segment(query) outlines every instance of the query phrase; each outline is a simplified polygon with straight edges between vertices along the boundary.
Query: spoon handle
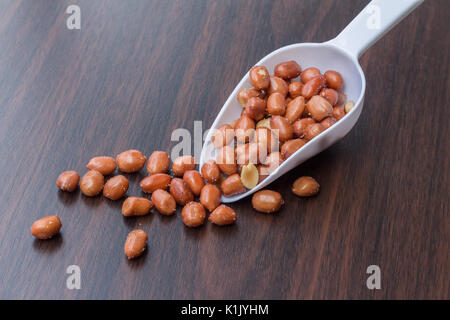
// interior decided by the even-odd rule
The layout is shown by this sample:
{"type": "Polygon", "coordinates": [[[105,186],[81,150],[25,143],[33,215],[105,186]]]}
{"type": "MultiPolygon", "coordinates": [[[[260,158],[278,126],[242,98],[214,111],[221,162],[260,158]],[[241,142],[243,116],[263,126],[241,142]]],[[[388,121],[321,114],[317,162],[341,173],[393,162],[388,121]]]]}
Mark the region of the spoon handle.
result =
{"type": "Polygon", "coordinates": [[[372,0],[337,37],[329,42],[341,48],[358,58],[372,45],[412,11],[424,1],[422,0],[372,0]]]}

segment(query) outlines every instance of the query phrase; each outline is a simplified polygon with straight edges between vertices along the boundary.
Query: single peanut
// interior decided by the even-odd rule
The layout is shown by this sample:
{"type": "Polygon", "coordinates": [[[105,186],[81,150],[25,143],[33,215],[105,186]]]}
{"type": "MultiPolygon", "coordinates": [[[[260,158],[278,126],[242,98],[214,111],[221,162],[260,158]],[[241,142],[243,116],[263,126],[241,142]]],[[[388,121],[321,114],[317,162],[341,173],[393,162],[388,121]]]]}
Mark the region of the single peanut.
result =
{"type": "Polygon", "coordinates": [[[219,151],[216,158],[216,161],[220,169],[224,174],[229,175],[233,174],[237,172],[236,160],[235,155],[234,148],[233,148],[229,146],[225,146],[220,150],[219,151]]]}
{"type": "Polygon", "coordinates": [[[141,197],[137,197],[131,196],[126,199],[123,203],[122,208],[122,214],[125,216],[141,216],[146,215],[150,212],[153,207],[154,206],[152,202],[146,198],[141,197]]]}
{"type": "Polygon", "coordinates": [[[49,239],[55,235],[59,232],[62,226],[61,222],[58,216],[54,215],[55,216],[49,216],[42,218],[38,220],[33,223],[30,229],[31,234],[35,237],[42,240],[49,239]]]}
{"type": "Polygon", "coordinates": [[[170,164],[170,159],[168,153],[163,151],[154,151],[150,156],[147,163],[146,168],[148,172],[149,175],[161,173],[165,173],[169,170],[170,164]]]}
{"type": "Polygon", "coordinates": [[[78,187],[78,183],[80,178],[77,172],[72,170],[70,171],[66,171],[60,174],[57,179],[56,182],[56,186],[63,191],[72,192],[78,187]]]}
{"type": "Polygon", "coordinates": [[[320,122],[322,126],[323,126],[325,130],[329,128],[336,123],[336,119],[333,117],[328,117],[324,119],[320,122]]]}
{"type": "Polygon", "coordinates": [[[228,225],[233,223],[237,220],[237,216],[234,210],[229,207],[225,205],[220,205],[211,213],[209,217],[209,221],[217,225],[221,226],[228,225]]]}
{"type": "Polygon", "coordinates": [[[266,118],[261,120],[256,124],[256,128],[264,127],[270,129],[271,129],[270,126],[270,120],[272,119],[268,118],[266,118]]]}
{"type": "Polygon", "coordinates": [[[267,103],[267,110],[269,114],[274,115],[284,115],[286,112],[286,100],[284,95],[278,92],[275,92],[269,96],[267,103]]]}
{"type": "Polygon", "coordinates": [[[128,258],[129,259],[137,258],[138,257],[142,255],[145,250],[147,242],[148,237],[145,231],[138,229],[139,230],[134,230],[129,233],[126,239],[124,247],[124,252],[128,258]]]}
{"type": "Polygon", "coordinates": [[[267,213],[272,213],[278,211],[284,203],[284,201],[280,193],[270,190],[264,190],[257,192],[253,195],[252,200],[252,205],[254,209],[260,212],[267,213]]]}
{"type": "Polygon", "coordinates": [[[189,170],[184,173],[183,178],[183,179],[189,187],[192,192],[195,196],[199,196],[201,191],[205,184],[202,176],[198,171],[194,170],[189,170]]]}
{"type": "Polygon", "coordinates": [[[245,115],[242,115],[236,122],[234,127],[236,139],[238,143],[247,143],[253,136],[254,131],[255,127],[255,123],[253,119],[245,115]]]}
{"type": "Polygon", "coordinates": [[[172,169],[172,173],[176,176],[183,176],[184,172],[195,169],[195,158],[189,155],[184,155],[186,156],[181,156],[177,158],[173,161],[172,169]]]}
{"type": "Polygon", "coordinates": [[[321,74],[319,69],[312,67],[305,69],[302,73],[300,78],[303,83],[304,84],[305,84],[310,80],[315,77],[321,74]]]}
{"type": "Polygon", "coordinates": [[[215,160],[208,160],[208,161],[204,163],[201,169],[201,173],[204,179],[209,183],[215,183],[219,180],[220,176],[220,169],[215,160]]]}
{"type": "MultiPolygon", "coordinates": [[[[216,149],[217,148],[218,149],[227,145],[232,141],[235,135],[234,129],[229,124],[225,124],[219,128],[215,131],[212,137],[212,141],[216,149]]],[[[265,103],[263,99],[264,105],[265,103]]]]}
{"type": "Polygon", "coordinates": [[[264,118],[265,113],[266,109],[266,101],[258,97],[254,97],[249,99],[245,107],[244,112],[243,114],[247,116],[256,121],[258,121],[264,118]]]}
{"type": "Polygon", "coordinates": [[[292,123],[299,119],[302,115],[304,111],[305,107],[305,98],[302,96],[298,96],[290,102],[287,106],[285,116],[287,120],[291,123],[292,123]]]}
{"type": "Polygon", "coordinates": [[[293,124],[294,137],[299,138],[303,138],[305,135],[306,127],[311,124],[315,124],[315,120],[311,118],[303,118],[299,120],[298,120],[295,122],[293,124]]]}
{"type": "Polygon", "coordinates": [[[264,167],[262,171],[263,175],[268,175],[278,168],[282,163],[283,162],[283,158],[280,152],[272,152],[272,153],[268,155],[264,163],[264,167]]]}
{"type": "MultiPolygon", "coordinates": [[[[268,154],[279,149],[279,142],[275,136],[270,129],[268,129],[265,127],[260,127],[255,130],[254,140],[255,144],[256,142],[260,148],[264,148],[268,149],[266,154],[268,154]]],[[[259,157],[262,158],[264,157],[259,157]]]]}
{"type": "Polygon", "coordinates": [[[345,115],[345,111],[340,107],[334,107],[333,109],[332,116],[338,121],[344,117],[345,115]]]}
{"type": "Polygon", "coordinates": [[[342,92],[338,92],[338,100],[336,106],[342,106],[346,103],[347,99],[347,95],[346,94],[342,92]]]}
{"type": "Polygon", "coordinates": [[[253,86],[254,87],[259,90],[263,90],[268,88],[270,83],[269,74],[267,69],[263,66],[254,66],[250,71],[249,75],[250,81],[253,86]]]}
{"type": "Polygon", "coordinates": [[[344,84],[343,78],[339,72],[331,70],[324,72],[324,75],[326,79],[326,81],[329,87],[338,91],[341,90],[344,84]]]}
{"type": "Polygon", "coordinates": [[[270,79],[270,85],[268,91],[267,91],[269,95],[270,95],[276,92],[280,93],[284,96],[287,96],[289,90],[286,81],[281,78],[275,76],[271,76],[270,79]]]}
{"type": "Polygon", "coordinates": [[[206,218],[206,213],[204,208],[200,203],[192,201],[192,202],[187,203],[183,208],[181,213],[182,219],[182,220],[186,226],[191,227],[197,227],[203,224],[206,218]]]}
{"type": "Polygon", "coordinates": [[[324,131],[326,129],[319,123],[315,123],[307,126],[305,130],[305,137],[304,137],[307,141],[311,140],[318,135],[324,131]]]}
{"type": "Polygon", "coordinates": [[[258,171],[256,167],[253,163],[249,163],[249,164],[243,166],[241,171],[240,178],[241,176],[241,181],[245,188],[250,189],[255,188],[258,183],[259,179],[259,175],[258,171]]]}
{"type": "Polygon", "coordinates": [[[264,96],[265,96],[263,92],[255,89],[256,88],[252,88],[248,89],[244,89],[240,90],[237,96],[238,101],[240,105],[244,108],[246,105],[249,98],[255,97],[264,98],[264,96]]]}
{"type": "Polygon", "coordinates": [[[302,139],[293,139],[287,141],[282,145],[281,150],[281,154],[284,160],[288,158],[295,153],[295,152],[306,144],[306,141],[302,139]]]}
{"type": "Polygon", "coordinates": [[[106,176],[111,174],[115,171],[117,166],[116,163],[115,159],[113,157],[105,156],[99,156],[91,159],[90,160],[86,167],[91,170],[96,170],[100,172],[102,174],[106,176]]]}
{"type": "Polygon", "coordinates": [[[108,198],[112,200],[117,200],[123,197],[126,193],[128,189],[129,185],[128,179],[122,175],[118,175],[109,179],[105,184],[103,190],[103,195],[108,198]]]}
{"type": "Polygon", "coordinates": [[[103,187],[104,183],[104,176],[99,172],[95,170],[90,170],[83,176],[80,182],[80,188],[83,194],[87,196],[94,196],[98,195],[101,191],[103,187]]]}
{"type": "Polygon", "coordinates": [[[246,192],[246,189],[242,183],[239,174],[236,173],[229,176],[224,180],[222,181],[221,185],[222,193],[226,196],[230,196],[240,194],[246,192]]]}
{"type": "Polygon", "coordinates": [[[192,191],[184,180],[179,178],[173,178],[170,185],[170,193],[178,204],[183,205],[184,205],[189,202],[194,200],[194,195],[192,191]]]}
{"type": "Polygon", "coordinates": [[[174,198],[171,194],[166,191],[161,189],[156,189],[152,194],[151,200],[154,205],[159,212],[164,215],[171,215],[175,212],[176,208],[176,202],[174,198]]]}
{"type": "Polygon", "coordinates": [[[326,80],[324,76],[323,75],[319,75],[315,77],[306,82],[302,89],[302,94],[305,98],[309,99],[313,96],[319,94],[322,88],[326,87],[326,80]]]}
{"type": "Polygon", "coordinates": [[[353,108],[354,106],[354,102],[352,101],[348,101],[345,105],[344,107],[345,113],[349,113],[353,108]]]}
{"type": "Polygon", "coordinates": [[[147,159],[146,158],[143,153],[137,150],[128,150],[119,154],[116,158],[116,160],[119,170],[123,172],[130,173],[137,172],[141,170],[144,166],[147,159]]]}
{"type": "Polygon", "coordinates": [[[292,79],[298,77],[301,73],[301,67],[294,61],[286,61],[288,62],[283,62],[275,66],[274,71],[275,76],[279,77],[283,79],[292,79]]]}
{"type": "Polygon", "coordinates": [[[155,190],[160,189],[167,190],[169,186],[172,179],[170,175],[163,173],[158,173],[149,176],[140,181],[140,188],[141,186],[143,192],[149,193],[153,193],[155,190]]]}
{"type": "Polygon", "coordinates": [[[240,167],[245,164],[252,163],[256,164],[264,160],[267,155],[266,146],[260,149],[258,143],[252,142],[254,143],[242,144],[238,145],[235,150],[236,152],[236,157],[237,163],[240,167]]]}
{"type": "Polygon", "coordinates": [[[322,89],[319,95],[326,99],[332,106],[336,105],[338,101],[338,98],[339,96],[337,91],[333,89],[329,88],[326,88],[322,89]]]}
{"type": "Polygon", "coordinates": [[[311,116],[314,120],[319,121],[323,120],[323,119],[332,115],[333,108],[331,104],[324,98],[320,96],[316,95],[317,96],[314,96],[308,101],[307,106],[309,112],[310,112],[311,116]]]}
{"type": "Polygon", "coordinates": [[[215,185],[211,184],[206,184],[202,189],[200,195],[200,203],[207,209],[211,212],[215,209],[220,205],[221,193],[220,189],[215,185]]]}
{"type": "Polygon", "coordinates": [[[274,132],[278,137],[279,141],[283,142],[289,140],[293,138],[293,130],[292,126],[286,118],[281,116],[274,116],[271,119],[270,124],[273,133],[274,132]]]}
{"type": "Polygon", "coordinates": [[[295,180],[295,181],[292,186],[292,191],[295,195],[303,197],[307,197],[315,195],[319,192],[320,186],[317,181],[313,178],[308,176],[304,176],[295,180]]]}
{"type": "Polygon", "coordinates": [[[290,97],[295,98],[299,96],[301,96],[302,89],[304,85],[302,82],[298,81],[294,81],[290,83],[288,87],[290,97]]]}

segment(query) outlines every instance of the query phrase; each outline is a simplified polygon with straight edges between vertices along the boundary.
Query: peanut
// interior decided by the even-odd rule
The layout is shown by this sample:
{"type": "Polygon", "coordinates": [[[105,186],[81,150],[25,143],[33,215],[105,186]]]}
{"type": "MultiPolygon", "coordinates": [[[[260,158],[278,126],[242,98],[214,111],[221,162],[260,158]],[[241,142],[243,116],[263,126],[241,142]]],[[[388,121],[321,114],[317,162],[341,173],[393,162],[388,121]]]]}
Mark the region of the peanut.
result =
{"type": "Polygon", "coordinates": [[[211,184],[207,184],[202,188],[200,196],[200,203],[211,212],[220,205],[221,193],[220,189],[215,185],[211,184]]]}
{"type": "Polygon", "coordinates": [[[103,190],[103,195],[108,198],[112,200],[117,200],[123,197],[126,193],[128,189],[129,185],[128,179],[122,175],[118,175],[111,178],[105,183],[103,190]]]}
{"type": "Polygon", "coordinates": [[[303,197],[307,197],[315,195],[319,192],[320,186],[317,181],[313,178],[308,176],[304,176],[295,180],[295,181],[292,186],[292,191],[295,195],[303,197]]]}
{"type": "Polygon", "coordinates": [[[128,259],[132,259],[141,256],[145,250],[148,237],[145,231],[138,229],[139,230],[134,230],[129,233],[126,239],[124,247],[124,252],[128,258],[128,259]]]}
{"type": "Polygon", "coordinates": [[[140,188],[141,186],[143,192],[149,193],[153,193],[155,190],[160,189],[167,190],[172,179],[168,174],[162,173],[158,173],[149,176],[140,181],[140,188]]]}
{"type": "Polygon", "coordinates": [[[59,232],[62,226],[61,222],[58,216],[54,215],[55,216],[48,216],[40,219],[34,222],[30,229],[31,234],[35,237],[42,240],[49,239],[55,235],[59,232]]]}
{"type": "Polygon", "coordinates": [[[141,216],[146,215],[150,212],[153,207],[154,206],[152,202],[146,198],[141,197],[137,197],[131,196],[126,199],[123,203],[122,208],[122,214],[125,216],[141,216]]]}
{"type": "Polygon", "coordinates": [[[182,179],[178,178],[173,178],[170,185],[170,193],[179,205],[184,205],[189,202],[194,200],[194,195],[193,193],[186,182],[182,179]]]}
{"type": "Polygon", "coordinates": [[[164,215],[171,215],[175,212],[176,208],[176,202],[174,198],[171,194],[166,191],[161,189],[156,189],[152,194],[151,200],[159,212],[164,215]]]}
{"type": "Polygon", "coordinates": [[[284,203],[283,199],[280,193],[270,190],[263,190],[254,194],[252,198],[252,205],[254,209],[260,212],[267,213],[272,213],[278,211],[284,203]]]}
{"type": "Polygon", "coordinates": [[[177,158],[173,161],[172,169],[172,173],[176,176],[183,176],[184,172],[195,169],[195,158],[189,155],[184,155],[186,156],[181,156],[177,158]]]}
{"type": "Polygon", "coordinates": [[[209,217],[209,221],[217,225],[221,226],[228,225],[233,223],[237,220],[237,216],[234,210],[229,207],[225,205],[220,205],[211,213],[209,217]]]}
{"type": "Polygon", "coordinates": [[[181,213],[182,219],[182,220],[186,226],[191,227],[197,227],[203,224],[206,218],[206,213],[204,208],[200,203],[191,201],[193,202],[191,202],[187,203],[183,208],[181,213]]]}
{"type": "Polygon", "coordinates": [[[99,172],[95,170],[90,170],[83,176],[80,182],[80,188],[83,194],[90,197],[98,195],[101,191],[103,187],[104,183],[104,179],[103,175],[99,172]]]}
{"type": "Polygon", "coordinates": [[[147,163],[146,168],[148,172],[149,175],[161,173],[165,173],[169,170],[170,164],[170,159],[168,153],[163,151],[154,151],[150,156],[147,163]]]}
{"type": "Polygon", "coordinates": [[[137,172],[141,170],[144,166],[147,159],[146,158],[143,154],[143,153],[137,150],[128,150],[119,154],[116,158],[116,160],[119,170],[123,172],[130,173],[137,172]]]}
{"type": "Polygon", "coordinates": [[[72,192],[77,188],[80,177],[76,171],[65,171],[59,175],[56,181],[56,184],[58,188],[64,191],[71,192],[72,192]]]}

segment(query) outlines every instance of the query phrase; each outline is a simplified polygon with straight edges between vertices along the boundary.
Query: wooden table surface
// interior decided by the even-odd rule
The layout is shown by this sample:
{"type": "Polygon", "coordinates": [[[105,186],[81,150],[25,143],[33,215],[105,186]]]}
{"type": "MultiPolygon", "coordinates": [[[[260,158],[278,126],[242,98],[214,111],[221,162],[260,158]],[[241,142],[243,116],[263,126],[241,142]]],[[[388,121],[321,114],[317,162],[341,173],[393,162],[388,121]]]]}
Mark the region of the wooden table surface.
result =
{"type": "MultiPolygon", "coordinates": [[[[297,42],[323,42],[335,36],[369,1],[343,0],[279,0],[275,1],[245,0],[154,0],[1,1],[0,10],[0,298],[167,299],[449,299],[449,134],[449,2],[438,0],[427,1],[362,56],[360,61],[367,78],[366,105],[357,124],[343,140],[273,183],[270,188],[282,193],[286,203],[278,214],[260,214],[252,210],[249,198],[232,205],[239,217],[235,226],[221,228],[208,224],[195,230],[183,226],[178,209],[176,216],[166,218],[155,212],[145,217],[124,219],[120,212],[122,202],[59,192],[54,183],[59,173],[72,168],[84,175],[86,162],[94,155],[115,155],[132,147],[148,153],[160,149],[170,151],[177,142],[171,142],[171,132],[178,127],[192,130],[195,119],[207,128],[239,80],[255,62],[276,48],[297,42]],[[34,219],[53,214],[60,215],[63,224],[62,235],[48,241],[35,241],[28,231],[34,219]],[[148,250],[142,258],[128,262],[122,251],[127,233],[136,228],[143,228],[149,235],[148,250]],[[320,195],[309,199],[296,198],[290,191],[290,184],[300,175],[313,175],[321,183],[320,195]],[[74,2],[81,7],[81,30],[67,30],[65,9],[74,2]],[[66,289],[67,266],[78,265],[81,271],[81,290],[66,289]],[[381,290],[369,290],[366,286],[368,265],[381,267],[381,290]]],[[[142,195],[138,183],[146,173],[131,174],[128,195],[142,195]]]]}

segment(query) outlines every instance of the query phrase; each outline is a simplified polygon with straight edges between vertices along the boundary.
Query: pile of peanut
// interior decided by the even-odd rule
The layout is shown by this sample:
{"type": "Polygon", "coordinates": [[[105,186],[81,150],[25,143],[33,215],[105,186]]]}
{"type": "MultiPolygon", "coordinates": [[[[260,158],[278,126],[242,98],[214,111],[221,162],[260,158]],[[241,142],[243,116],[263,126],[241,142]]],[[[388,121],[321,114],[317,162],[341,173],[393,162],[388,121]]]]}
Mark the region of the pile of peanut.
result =
{"type": "Polygon", "coordinates": [[[213,147],[217,149],[216,161],[222,173],[227,176],[222,183],[222,189],[224,196],[231,196],[243,193],[255,187],[282,164],[287,159],[306,144],[345,116],[355,106],[353,101],[346,102],[347,96],[341,91],[344,85],[342,75],[336,71],[330,70],[322,74],[319,69],[311,67],[304,70],[294,61],[288,61],[276,65],[274,69],[274,75],[270,75],[267,69],[263,66],[254,66],[249,73],[249,78],[253,88],[243,89],[237,94],[237,100],[243,108],[240,117],[232,123],[223,125],[212,134],[213,147]]]}
{"type": "MultiPolygon", "coordinates": [[[[309,141],[341,119],[353,106],[352,102],[346,104],[344,110],[340,107],[346,99],[345,94],[339,91],[343,86],[342,76],[335,71],[327,71],[323,76],[317,68],[308,68],[302,72],[300,67],[294,60],[276,65],[274,76],[269,76],[266,67],[256,66],[250,70],[250,79],[254,88],[241,90],[238,95],[239,103],[244,107],[241,117],[232,124],[223,126],[213,134],[213,142],[218,151],[216,159],[207,161],[197,172],[193,156],[182,156],[175,159],[172,164],[168,154],[163,151],[154,151],[148,159],[140,150],[126,150],[115,157],[101,156],[92,158],[86,166],[89,170],[81,179],[77,171],[65,171],[57,177],[56,186],[63,191],[72,192],[79,187],[84,196],[93,197],[101,194],[112,201],[122,199],[128,191],[130,181],[123,175],[112,175],[117,170],[126,173],[137,173],[146,166],[148,176],[139,182],[143,192],[151,194],[150,199],[146,197],[128,196],[122,203],[122,214],[127,217],[148,215],[153,208],[164,215],[173,215],[178,205],[182,206],[181,217],[187,227],[197,227],[203,225],[207,217],[206,210],[210,212],[208,220],[218,226],[231,225],[237,220],[237,214],[233,209],[220,203],[221,195],[228,196],[242,193],[254,187],[278,167],[281,163],[309,141]],[[300,76],[299,82],[292,80],[300,76]]],[[[270,190],[262,190],[252,195],[252,207],[259,212],[270,213],[278,211],[284,203],[281,193],[270,190]]],[[[63,224],[57,215],[42,218],[34,222],[31,228],[32,235],[39,239],[49,239],[58,234],[63,224]]],[[[125,239],[124,252],[129,259],[139,257],[146,248],[148,236],[144,230],[132,230],[125,239]]],[[[300,177],[292,184],[292,192],[299,196],[308,197],[319,193],[319,184],[312,177],[300,177]]]]}

